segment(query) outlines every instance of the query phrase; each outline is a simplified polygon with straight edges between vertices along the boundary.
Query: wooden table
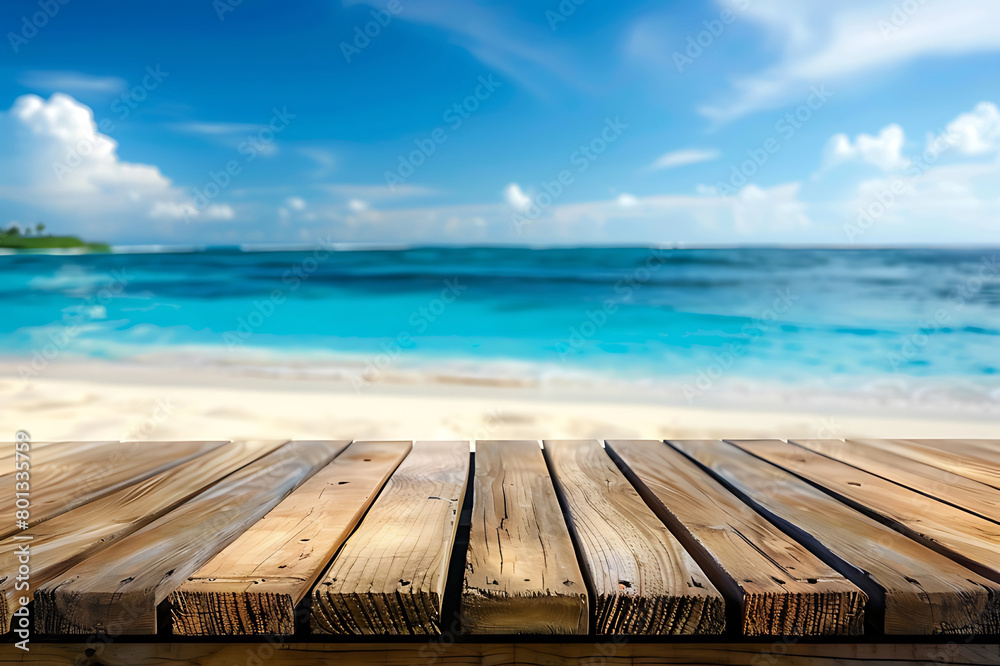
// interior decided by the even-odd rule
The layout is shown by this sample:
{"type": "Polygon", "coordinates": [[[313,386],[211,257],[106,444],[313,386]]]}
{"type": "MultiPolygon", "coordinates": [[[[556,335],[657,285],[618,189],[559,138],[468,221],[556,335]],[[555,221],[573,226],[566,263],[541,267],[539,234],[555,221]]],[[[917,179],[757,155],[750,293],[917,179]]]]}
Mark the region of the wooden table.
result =
{"type": "MultiPolygon", "coordinates": [[[[733,664],[878,662],[1000,664],[1000,440],[506,441],[454,442],[405,441],[83,442],[35,443],[30,453],[31,515],[26,527],[0,526],[0,625],[21,627],[21,600],[30,593],[31,653],[15,648],[16,632],[0,648],[0,663],[105,664],[360,663],[698,663],[733,664]],[[29,545],[30,591],[18,590],[17,574],[24,543],[29,545]]],[[[1,454],[0,487],[14,498],[14,457],[1,454]]]]}

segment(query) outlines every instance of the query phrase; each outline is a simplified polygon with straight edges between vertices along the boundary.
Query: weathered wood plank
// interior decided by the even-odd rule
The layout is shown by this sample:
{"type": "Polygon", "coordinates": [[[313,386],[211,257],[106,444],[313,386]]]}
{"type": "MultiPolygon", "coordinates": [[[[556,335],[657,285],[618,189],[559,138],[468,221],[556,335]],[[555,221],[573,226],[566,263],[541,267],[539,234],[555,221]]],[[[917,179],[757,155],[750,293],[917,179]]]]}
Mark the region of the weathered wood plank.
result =
{"type": "Polygon", "coordinates": [[[698,565],[645,503],[611,460],[597,440],[544,440],[544,450],[556,489],[568,511],[568,522],[595,595],[595,631],[599,634],[641,634],[662,635],[722,633],[725,623],[723,598],[698,565]]]}
{"type": "Polygon", "coordinates": [[[741,630],[746,635],[856,635],[862,632],[866,595],[841,575],[736,497],[689,459],[662,441],[607,441],[608,451],[624,466],[623,470],[653,509],[667,524],[731,603],[740,609],[741,630]]]}
{"type": "Polygon", "coordinates": [[[882,440],[850,439],[856,441],[870,444],[879,448],[980,482],[1000,490],[1000,448],[995,453],[990,445],[998,440],[882,440]]]}
{"type": "Polygon", "coordinates": [[[418,441],[391,477],[357,530],[348,540],[328,571],[312,592],[312,631],[335,634],[427,635],[440,633],[441,611],[448,566],[469,472],[469,441],[445,442],[418,441]]]}
{"type": "Polygon", "coordinates": [[[411,442],[354,442],[332,462],[314,475],[191,577],[170,595],[174,633],[184,635],[229,635],[292,634],[295,628],[295,607],[304,598],[364,515],[389,477],[411,449],[411,442]]]}
{"type": "Polygon", "coordinates": [[[573,545],[538,442],[534,441],[477,441],[473,511],[461,606],[463,629],[472,634],[585,634],[588,630],[588,594],[573,545]]]}
{"type": "MultiPolygon", "coordinates": [[[[52,455],[52,447],[47,447],[37,454],[43,461],[30,464],[31,492],[31,506],[29,527],[122,488],[133,484],[221,446],[223,442],[169,442],[161,446],[144,448],[137,450],[118,442],[94,443],[81,443],[71,450],[65,450],[57,457],[52,455]]],[[[0,515],[14,516],[16,497],[12,492],[0,498],[0,515]]],[[[11,520],[0,527],[0,539],[20,531],[11,520]]],[[[0,477],[0,488],[13,487],[15,471],[0,477]]],[[[63,445],[55,445],[60,451],[63,445]]]]}
{"type": "MultiPolygon", "coordinates": [[[[248,441],[229,443],[202,456],[39,524],[30,529],[31,541],[31,583],[34,588],[55,578],[83,560],[172,510],[211,484],[282,445],[284,441],[248,441]]],[[[17,570],[17,548],[20,543],[16,535],[0,541],[0,631],[6,631],[12,614],[17,607],[16,600],[25,593],[16,589],[16,578],[8,573],[17,570]]]]}
{"type": "MultiPolygon", "coordinates": [[[[30,441],[29,446],[29,454],[32,465],[36,465],[55,460],[69,453],[87,448],[104,446],[110,444],[117,443],[117,440],[98,440],[96,441],[30,441]]],[[[16,451],[14,442],[4,442],[0,447],[0,460],[14,457],[16,451]]]]}
{"type": "Polygon", "coordinates": [[[953,505],[995,522],[1000,521],[1000,490],[972,479],[889,452],[879,447],[876,441],[849,441],[830,439],[797,439],[789,441],[831,458],[835,459],[953,505]]]}
{"type": "Polygon", "coordinates": [[[938,666],[945,664],[972,666],[994,666],[1000,662],[1000,646],[996,642],[983,644],[945,643],[887,643],[877,644],[781,642],[759,643],[589,643],[518,643],[508,642],[474,643],[439,642],[420,644],[394,643],[286,643],[275,638],[263,643],[151,643],[105,642],[43,644],[33,640],[29,654],[9,644],[0,645],[0,664],[44,663],[48,666],[227,666],[238,664],[277,666],[411,666],[425,663],[440,666],[498,666],[515,664],[533,666],[630,666],[664,664],[718,666],[821,666],[938,666]]]}
{"type": "Polygon", "coordinates": [[[976,439],[960,438],[958,439],[909,439],[905,441],[941,449],[947,451],[956,451],[963,452],[971,450],[975,455],[990,461],[995,465],[1000,465],[1000,439],[974,438],[976,439]]]}
{"type": "Polygon", "coordinates": [[[299,485],[328,463],[346,446],[347,442],[319,441],[297,441],[289,443],[235,472],[165,515],[75,566],[59,577],[41,586],[34,594],[36,625],[43,633],[77,634],[81,633],[146,634],[156,632],[156,607],[168,594],[265,514],[299,485]]]}
{"type": "Polygon", "coordinates": [[[796,445],[774,440],[733,440],[738,446],[824,488],[852,506],[956,560],[993,581],[1000,582],[1000,525],[913,491],[869,473],[796,445]]]}
{"type": "Polygon", "coordinates": [[[671,441],[670,444],[711,470],[759,511],[848,577],[866,592],[883,621],[878,628],[888,634],[1000,634],[1000,586],[846,505],[795,476],[730,444],[719,441],[671,441]]]}

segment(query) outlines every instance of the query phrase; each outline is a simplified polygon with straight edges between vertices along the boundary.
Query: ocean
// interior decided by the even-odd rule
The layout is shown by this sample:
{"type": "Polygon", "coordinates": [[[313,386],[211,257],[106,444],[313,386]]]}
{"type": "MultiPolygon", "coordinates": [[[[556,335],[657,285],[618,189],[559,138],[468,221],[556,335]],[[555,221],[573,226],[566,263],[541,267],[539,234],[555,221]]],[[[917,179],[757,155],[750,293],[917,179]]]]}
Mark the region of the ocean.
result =
{"type": "Polygon", "coordinates": [[[762,387],[783,389],[785,395],[855,395],[913,401],[929,394],[995,411],[1000,402],[1000,267],[995,250],[892,249],[420,248],[350,250],[321,246],[294,251],[254,251],[247,249],[71,255],[15,254],[0,256],[0,290],[3,300],[0,335],[3,353],[31,371],[59,359],[96,358],[122,361],[215,364],[270,372],[345,376],[359,385],[408,373],[537,384],[568,382],[639,387],[693,403],[715,394],[754,395],[762,387]]]}

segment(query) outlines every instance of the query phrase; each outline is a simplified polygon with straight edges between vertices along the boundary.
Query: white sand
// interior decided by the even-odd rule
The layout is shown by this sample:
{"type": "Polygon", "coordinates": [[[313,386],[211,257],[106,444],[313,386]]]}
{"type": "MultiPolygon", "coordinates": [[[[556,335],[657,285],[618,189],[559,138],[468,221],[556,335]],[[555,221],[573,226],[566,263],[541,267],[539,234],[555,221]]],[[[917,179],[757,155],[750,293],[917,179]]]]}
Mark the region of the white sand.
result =
{"type": "Polygon", "coordinates": [[[285,438],[408,439],[610,438],[897,437],[1000,437],[997,418],[918,418],[900,415],[804,412],[708,408],[658,404],[636,397],[597,396],[590,392],[537,388],[513,388],[450,384],[372,384],[359,393],[346,381],[254,378],[218,369],[140,367],[93,361],[53,365],[27,382],[19,377],[15,361],[0,362],[0,440],[11,440],[17,430],[27,430],[34,440],[152,440],[285,438]]]}

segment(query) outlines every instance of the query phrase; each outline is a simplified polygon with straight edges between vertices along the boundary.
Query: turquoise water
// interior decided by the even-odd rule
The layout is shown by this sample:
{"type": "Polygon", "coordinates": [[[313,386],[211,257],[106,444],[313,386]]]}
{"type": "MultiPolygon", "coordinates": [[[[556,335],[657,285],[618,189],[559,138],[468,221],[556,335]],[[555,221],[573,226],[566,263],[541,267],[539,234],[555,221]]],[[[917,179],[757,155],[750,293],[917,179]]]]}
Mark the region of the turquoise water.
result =
{"type": "Polygon", "coordinates": [[[277,358],[350,358],[412,363],[460,362],[469,367],[514,361],[565,370],[635,378],[692,381],[722,375],[789,383],[821,379],[883,376],[971,378],[990,387],[1000,368],[1000,274],[993,250],[863,250],[739,249],[661,250],[642,248],[536,250],[504,248],[329,251],[320,247],[304,251],[256,252],[221,250],[199,252],[62,256],[0,255],[0,290],[3,300],[0,340],[5,355],[28,359],[58,355],[122,359],[193,348],[226,360],[269,351],[277,358]]]}

